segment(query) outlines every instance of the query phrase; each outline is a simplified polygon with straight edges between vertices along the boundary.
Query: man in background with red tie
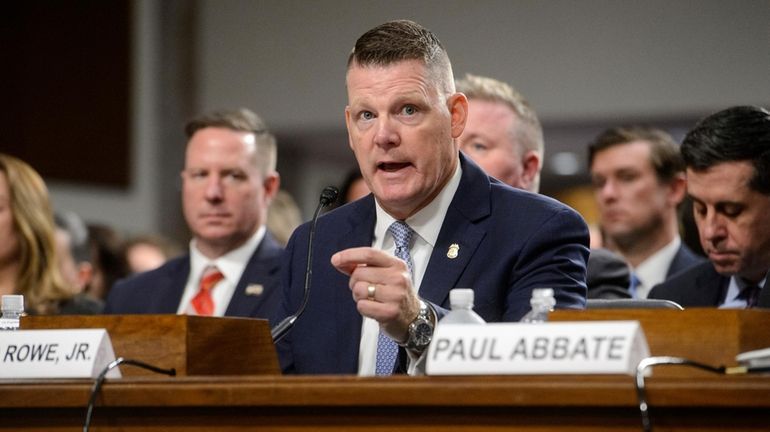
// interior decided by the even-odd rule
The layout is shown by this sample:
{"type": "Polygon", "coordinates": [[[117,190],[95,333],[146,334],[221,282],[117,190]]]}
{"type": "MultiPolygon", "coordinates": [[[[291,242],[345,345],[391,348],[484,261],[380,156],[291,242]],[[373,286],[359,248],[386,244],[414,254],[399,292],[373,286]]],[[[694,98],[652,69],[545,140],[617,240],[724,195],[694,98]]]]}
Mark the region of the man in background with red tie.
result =
{"type": "Polygon", "coordinates": [[[258,116],[247,109],[206,114],[189,122],[185,129],[189,139],[182,178],[184,216],[193,236],[187,255],[171,260],[159,268],[116,283],[107,299],[105,312],[114,314],[171,313],[211,316],[236,316],[273,319],[280,303],[279,275],[281,248],[265,228],[267,210],[279,187],[280,180],[276,168],[277,153],[275,139],[258,116]]]}
{"type": "Polygon", "coordinates": [[[770,288],[767,283],[770,276],[770,112],[763,108],[754,106],[738,106],[723,110],[703,119],[686,136],[680,148],[687,167],[687,190],[693,201],[694,218],[698,228],[701,244],[710,261],[691,268],[653,288],[649,297],[674,301],[685,307],[751,308],[756,307],[770,308],[770,288]]]}

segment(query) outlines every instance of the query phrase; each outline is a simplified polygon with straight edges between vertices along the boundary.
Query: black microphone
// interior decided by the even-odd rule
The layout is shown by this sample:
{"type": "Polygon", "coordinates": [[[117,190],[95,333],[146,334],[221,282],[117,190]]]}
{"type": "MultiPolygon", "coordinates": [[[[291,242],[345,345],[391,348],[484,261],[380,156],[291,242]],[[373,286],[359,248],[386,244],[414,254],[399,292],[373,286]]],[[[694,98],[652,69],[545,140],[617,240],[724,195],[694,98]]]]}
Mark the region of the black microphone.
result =
{"type": "Polygon", "coordinates": [[[274,343],[276,343],[285,336],[305,309],[309,296],[312,273],[312,262],[313,242],[317,220],[321,210],[335,201],[339,193],[338,188],[331,186],[326,186],[321,193],[318,205],[311,221],[308,244],[307,255],[307,264],[305,278],[303,300],[297,312],[287,317],[274,327],[271,331],[271,335],[274,343]]]}

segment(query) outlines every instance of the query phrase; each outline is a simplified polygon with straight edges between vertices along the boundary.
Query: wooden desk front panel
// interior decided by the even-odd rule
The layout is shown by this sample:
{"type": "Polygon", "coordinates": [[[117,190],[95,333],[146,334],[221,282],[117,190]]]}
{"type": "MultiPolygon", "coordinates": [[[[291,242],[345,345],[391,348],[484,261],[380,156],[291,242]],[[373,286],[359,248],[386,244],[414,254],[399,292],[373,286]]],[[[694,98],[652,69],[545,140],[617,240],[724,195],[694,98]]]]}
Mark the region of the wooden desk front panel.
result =
{"type": "MultiPolygon", "coordinates": [[[[467,431],[640,431],[640,423],[632,378],[623,376],[537,377],[441,377],[419,378],[398,377],[380,378],[334,377],[187,377],[172,379],[129,378],[106,383],[94,414],[92,431],[231,431],[254,430],[287,432],[330,431],[414,431],[426,432],[467,431]]],[[[770,422],[770,379],[766,377],[712,377],[695,379],[653,378],[649,380],[649,401],[656,431],[766,431],[770,422]]],[[[18,381],[0,384],[0,431],[81,431],[91,384],[83,381],[49,382],[18,381]]]]}

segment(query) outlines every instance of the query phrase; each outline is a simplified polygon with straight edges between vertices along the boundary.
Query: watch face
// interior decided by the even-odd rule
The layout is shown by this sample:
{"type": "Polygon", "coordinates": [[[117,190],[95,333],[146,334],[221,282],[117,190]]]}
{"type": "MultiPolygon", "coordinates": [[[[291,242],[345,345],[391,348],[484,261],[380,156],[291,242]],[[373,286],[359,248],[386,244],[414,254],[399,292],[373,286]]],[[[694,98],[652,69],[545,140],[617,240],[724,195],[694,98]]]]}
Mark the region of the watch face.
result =
{"type": "Polygon", "coordinates": [[[433,328],[429,323],[424,321],[420,321],[414,326],[413,337],[414,345],[421,347],[425,346],[429,344],[432,338],[433,328]]]}

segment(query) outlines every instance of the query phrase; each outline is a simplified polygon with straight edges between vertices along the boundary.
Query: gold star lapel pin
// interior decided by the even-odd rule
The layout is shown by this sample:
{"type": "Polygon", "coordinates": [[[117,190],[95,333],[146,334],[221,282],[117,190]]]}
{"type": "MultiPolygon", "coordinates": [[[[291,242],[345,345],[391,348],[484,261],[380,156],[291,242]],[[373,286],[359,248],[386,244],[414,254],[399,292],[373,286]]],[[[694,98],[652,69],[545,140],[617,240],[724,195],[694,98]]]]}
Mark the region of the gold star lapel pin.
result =
{"type": "Polygon", "coordinates": [[[454,259],[458,257],[459,253],[459,245],[455,243],[454,243],[449,246],[449,248],[447,252],[447,257],[450,259],[454,259]]]}
{"type": "Polygon", "coordinates": [[[251,296],[257,296],[261,295],[264,291],[264,286],[261,284],[249,284],[245,289],[245,294],[251,296]]]}

